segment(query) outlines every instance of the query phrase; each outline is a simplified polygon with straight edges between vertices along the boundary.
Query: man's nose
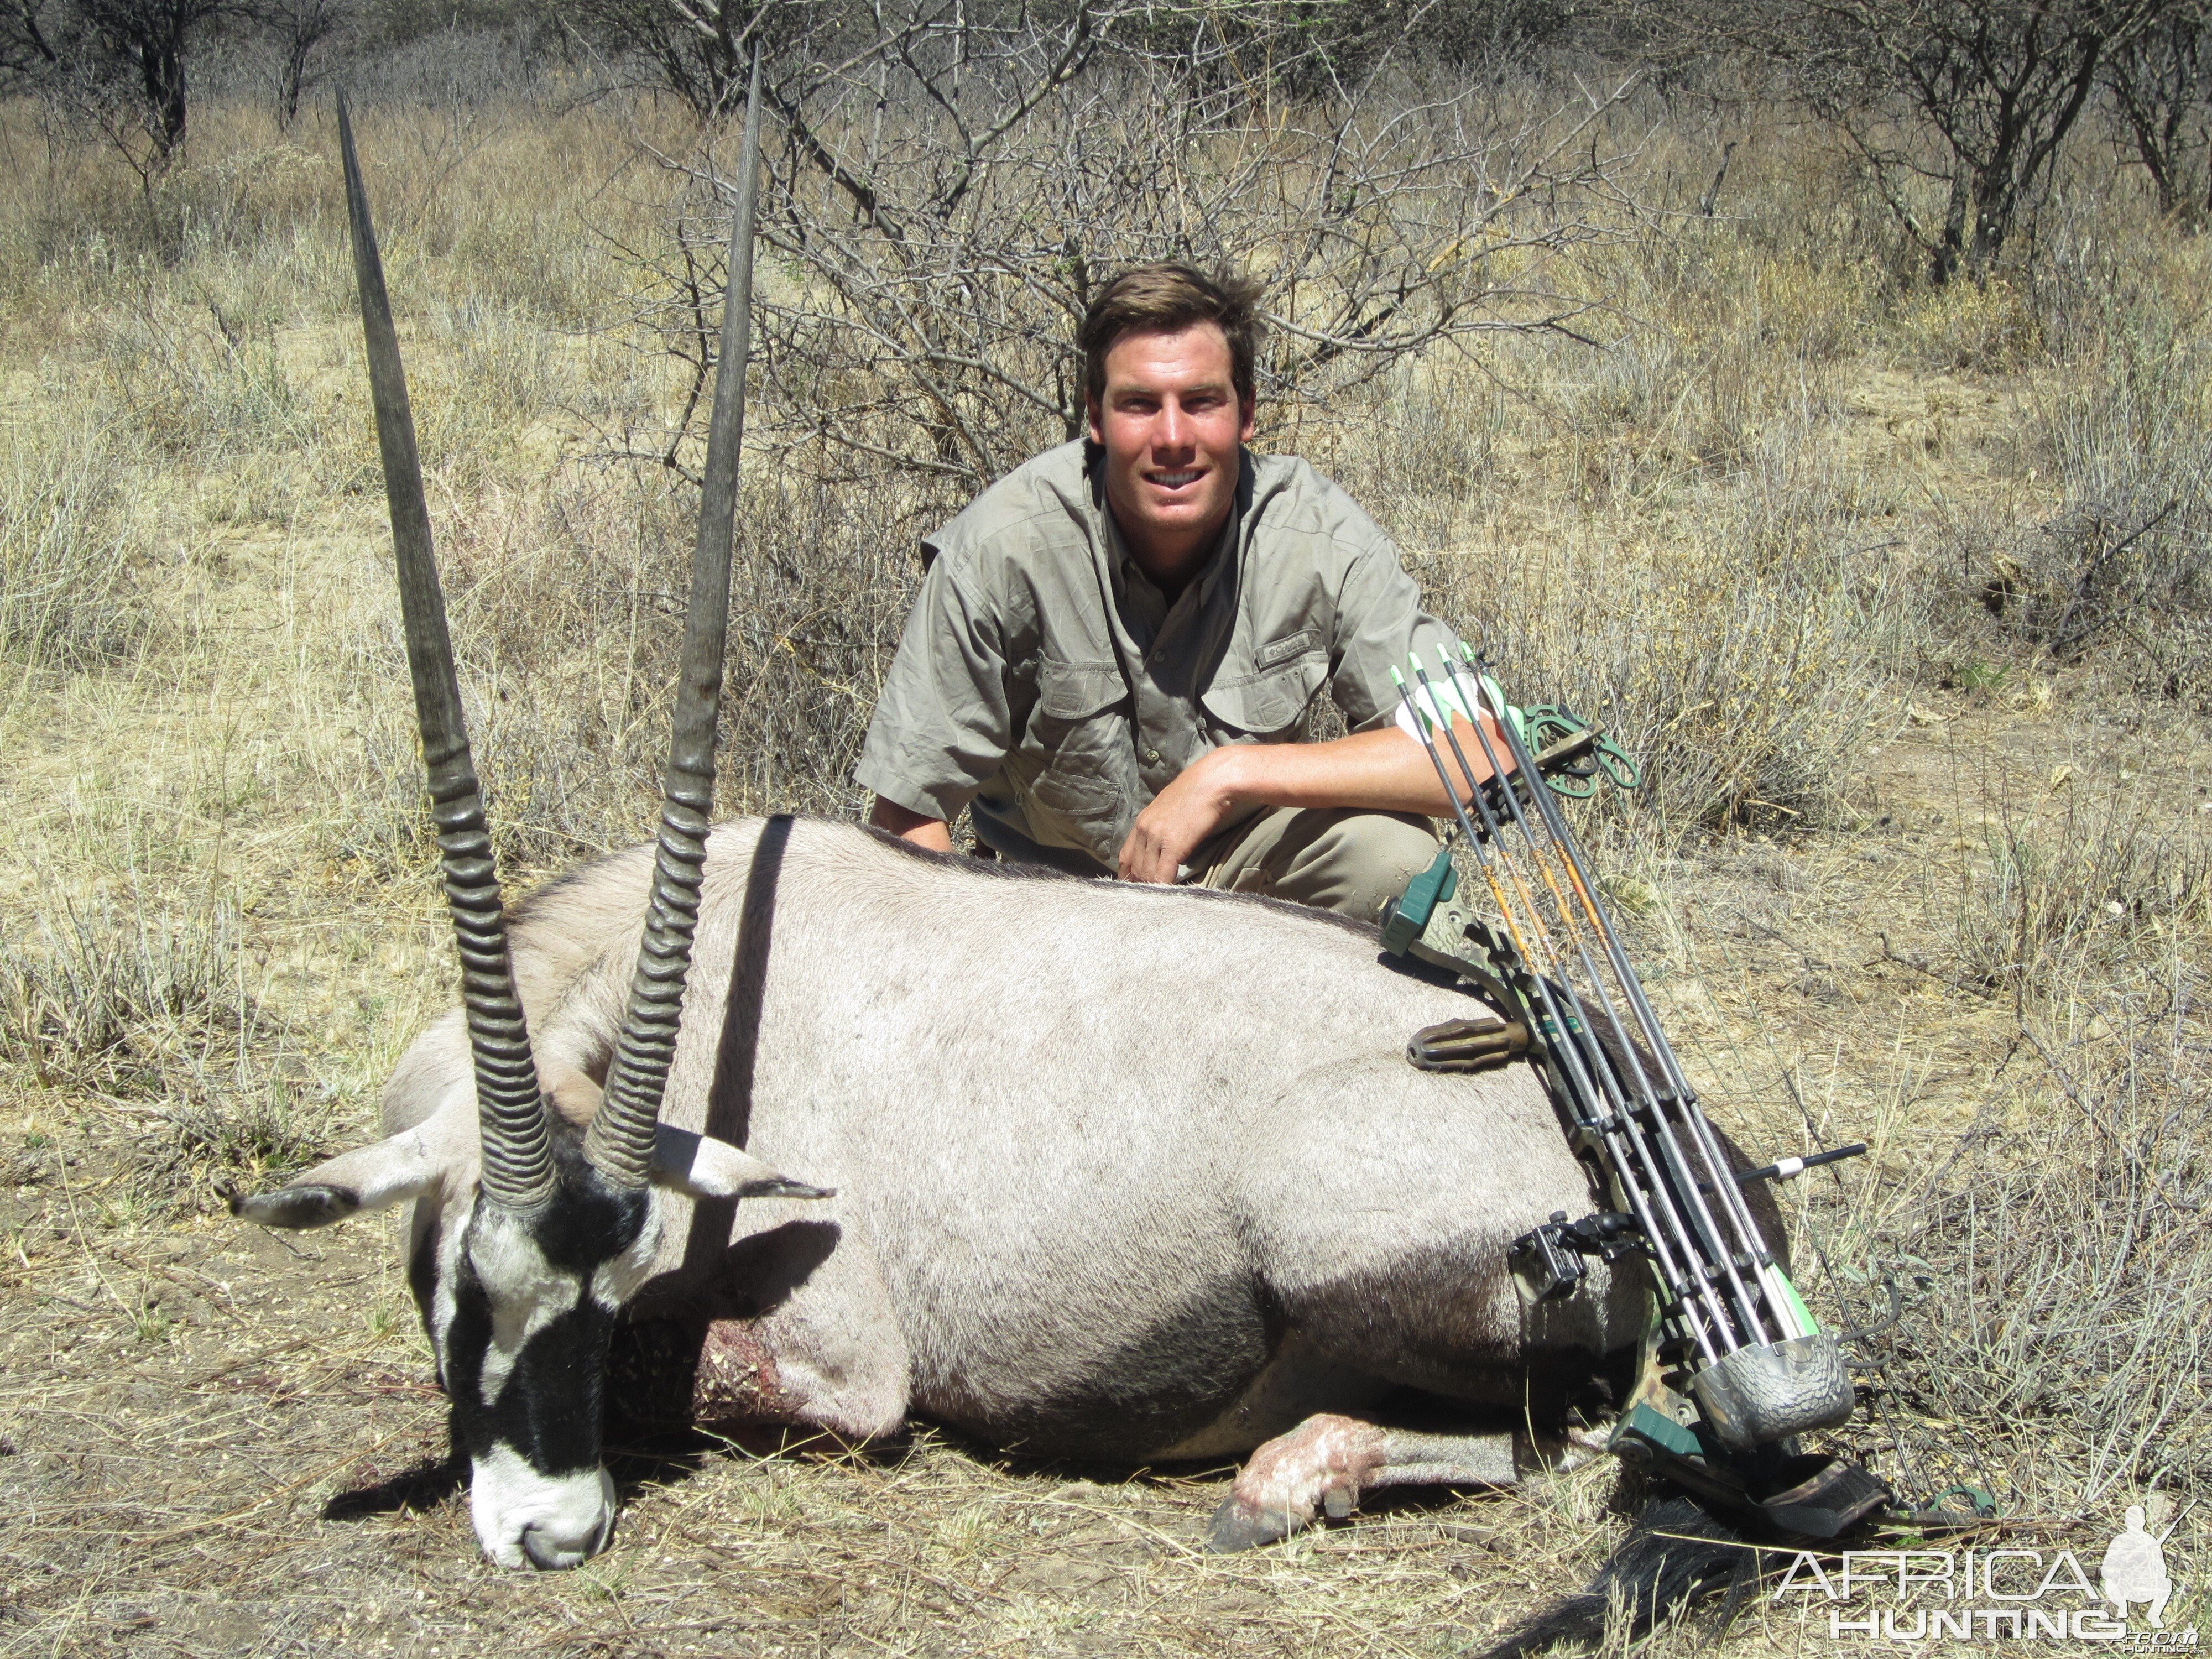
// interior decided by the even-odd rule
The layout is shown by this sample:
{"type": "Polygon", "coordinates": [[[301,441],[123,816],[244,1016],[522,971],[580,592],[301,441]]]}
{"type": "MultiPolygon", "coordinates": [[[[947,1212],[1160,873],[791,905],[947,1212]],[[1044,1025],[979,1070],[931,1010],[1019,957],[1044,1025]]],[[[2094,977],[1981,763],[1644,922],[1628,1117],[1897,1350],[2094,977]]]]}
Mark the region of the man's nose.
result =
{"type": "Polygon", "coordinates": [[[1158,449],[1178,450],[1189,447],[1191,443],[1190,423],[1178,400],[1171,398],[1163,401],[1155,425],[1153,437],[1154,447],[1158,449]]]}

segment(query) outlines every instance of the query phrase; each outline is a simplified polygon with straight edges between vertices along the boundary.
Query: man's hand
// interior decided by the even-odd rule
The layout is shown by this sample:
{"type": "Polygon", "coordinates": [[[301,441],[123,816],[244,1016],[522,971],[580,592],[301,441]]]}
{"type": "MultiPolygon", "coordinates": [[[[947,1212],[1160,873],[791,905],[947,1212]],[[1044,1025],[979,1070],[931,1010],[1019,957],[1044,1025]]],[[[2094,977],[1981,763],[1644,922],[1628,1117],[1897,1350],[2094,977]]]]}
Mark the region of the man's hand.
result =
{"type": "Polygon", "coordinates": [[[1240,803],[1231,776],[1245,748],[1237,746],[1216,749],[1200,758],[1173,779],[1139,815],[1120,854],[1118,874],[1123,880],[1168,884],[1175,882],[1180,866],[1212,834],[1240,803]]]}
{"type": "MultiPolygon", "coordinates": [[[[1394,725],[1322,744],[1232,744],[1210,751],[1171,781],[1138,817],[1119,856],[1119,874],[1122,879],[1171,884],[1182,865],[1240,807],[1255,805],[1304,808],[1347,808],[1449,817],[1454,811],[1420,743],[1394,725]]],[[[1491,775],[1481,745],[1465,720],[1455,719],[1455,732],[1479,783],[1491,775]]],[[[1462,801],[1468,796],[1468,781],[1447,746],[1443,762],[1462,801]]],[[[1510,763],[1492,717],[1484,714],[1483,725],[1501,762],[1510,763]]]]}

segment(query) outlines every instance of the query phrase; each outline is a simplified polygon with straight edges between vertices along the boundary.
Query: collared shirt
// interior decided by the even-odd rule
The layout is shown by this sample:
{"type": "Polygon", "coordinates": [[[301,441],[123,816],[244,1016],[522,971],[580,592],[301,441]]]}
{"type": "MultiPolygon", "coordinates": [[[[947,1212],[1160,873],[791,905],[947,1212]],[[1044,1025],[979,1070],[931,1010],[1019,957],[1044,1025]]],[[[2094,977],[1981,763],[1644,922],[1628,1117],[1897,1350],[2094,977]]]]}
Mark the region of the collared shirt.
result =
{"type": "Polygon", "coordinates": [[[922,544],[927,573],[880,697],[854,776],[863,787],[915,813],[950,820],[968,805],[981,840],[1011,855],[1110,872],[1138,812],[1178,773],[1212,749],[1233,743],[1295,741],[1307,735],[1324,684],[1354,732],[1386,724],[1399,705],[1389,671],[1417,648],[1425,662],[1458,645],[1449,629],[1425,612],[1393,544],[1342,490],[1297,459],[1243,454],[1233,512],[1213,556],[1171,604],[1128,554],[1106,507],[1094,447],[1079,441],[1047,452],[1006,475],[922,544]]]}

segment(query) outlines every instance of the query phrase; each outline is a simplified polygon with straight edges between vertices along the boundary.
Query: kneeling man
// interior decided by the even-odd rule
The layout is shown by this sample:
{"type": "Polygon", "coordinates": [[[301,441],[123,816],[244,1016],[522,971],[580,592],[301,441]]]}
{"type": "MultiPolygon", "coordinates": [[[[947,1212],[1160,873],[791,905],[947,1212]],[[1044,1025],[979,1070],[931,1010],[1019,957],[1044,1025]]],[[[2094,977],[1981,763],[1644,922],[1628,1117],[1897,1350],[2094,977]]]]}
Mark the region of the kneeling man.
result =
{"type": "MultiPolygon", "coordinates": [[[[1103,288],[1081,326],[1090,438],[1046,452],[997,482],[921,547],[927,574],[872,723],[855,778],[876,796],[871,822],[922,846],[950,851],[948,821],[969,806],[978,839],[1000,855],[1091,874],[1263,893],[1370,920],[1436,853],[1431,818],[1451,810],[1432,763],[1407,726],[1389,672],[1416,650],[1433,675],[1437,650],[1458,651],[1451,631],[1425,611],[1393,544],[1341,490],[1300,459],[1254,455],[1258,284],[1169,263],[1129,270],[1103,288]],[[1352,733],[1334,742],[1304,742],[1325,685],[1352,733]]],[[[1478,769],[1482,751],[1462,726],[1461,742],[1478,769]]]]}

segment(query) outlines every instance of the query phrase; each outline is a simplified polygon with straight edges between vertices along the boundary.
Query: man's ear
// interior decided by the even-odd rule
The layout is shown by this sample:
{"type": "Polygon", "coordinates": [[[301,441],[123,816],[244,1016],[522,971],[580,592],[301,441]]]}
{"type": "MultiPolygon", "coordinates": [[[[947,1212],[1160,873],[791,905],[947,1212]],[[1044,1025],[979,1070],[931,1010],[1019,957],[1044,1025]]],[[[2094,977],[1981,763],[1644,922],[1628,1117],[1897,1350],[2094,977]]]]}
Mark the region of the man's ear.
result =
{"type": "Polygon", "coordinates": [[[1240,394],[1238,398],[1240,419],[1239,442],[1249,445],[1256,432],[1256,394],[1240,394]]]}
{"type": "Polygon", "coordinates": [[[1103,406],[1100,399],[1094,396],[1086,396],[1085,405],[1088,435],[1091,442],[1103,447],[1103,406]]]}
{"type": "Polygon", "coordinates": [[[653,1177],[655,1184],[700,1199],[781,1196],[809,1199],[834,1197],[836,1189],[814,1187],[782,1176],[765,1164],[726,1142],[663,1125],[657,1127],[653,1177]]]}
{"type": "Polygon", "coordinates": [[[268,1226],[295,1230],[324,1226],[358,1212],[372,1212],[422,1195],[434,1182],[437,1170],[417,1129],[410,1131],[329,1160],[282,1188],[258,1195],[225,1193],[233,1215],[268,1226]]]}

